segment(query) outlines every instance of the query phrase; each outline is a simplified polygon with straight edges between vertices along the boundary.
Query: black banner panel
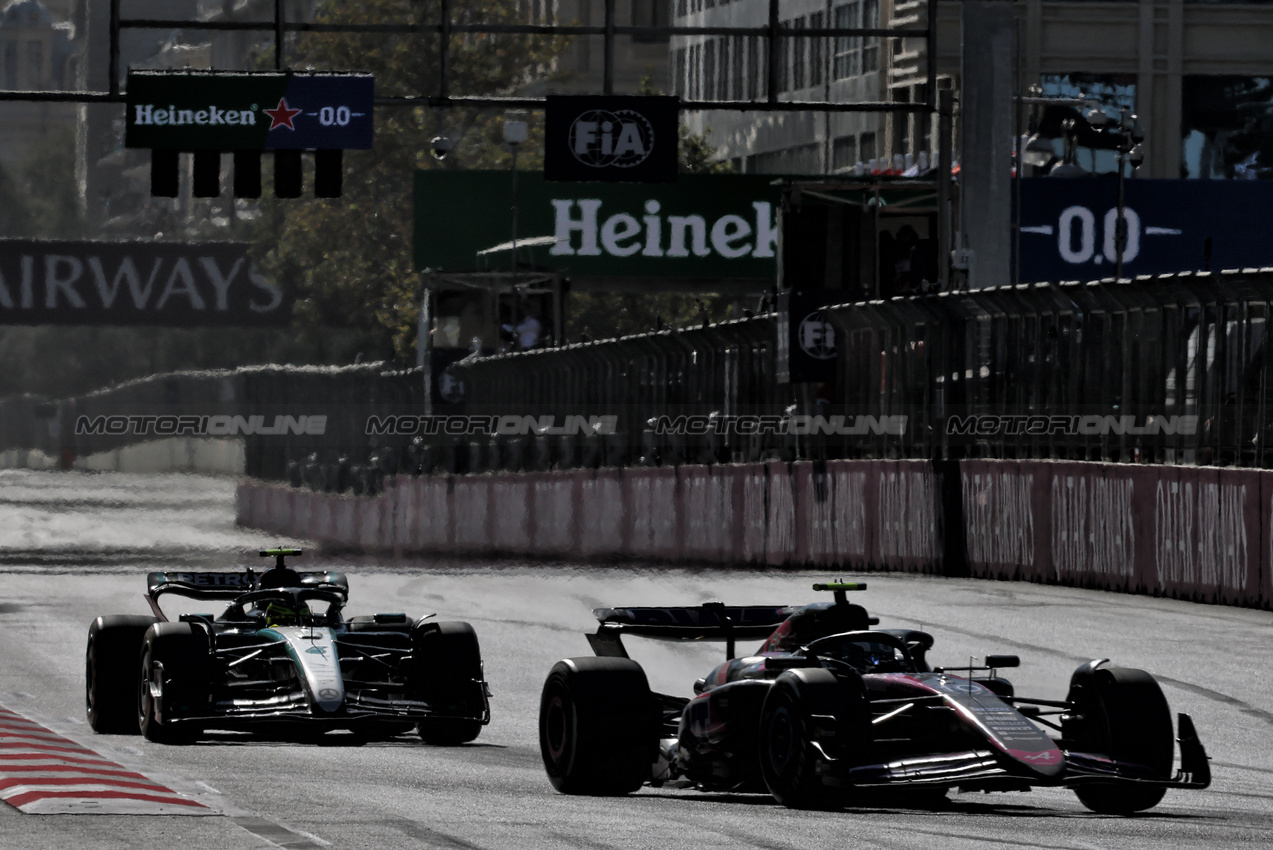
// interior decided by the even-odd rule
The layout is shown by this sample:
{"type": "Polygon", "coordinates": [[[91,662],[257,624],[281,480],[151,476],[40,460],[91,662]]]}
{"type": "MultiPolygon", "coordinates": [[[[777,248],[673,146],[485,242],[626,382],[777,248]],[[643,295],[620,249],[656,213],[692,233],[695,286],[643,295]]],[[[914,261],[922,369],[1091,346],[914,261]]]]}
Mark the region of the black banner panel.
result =
{"type": "Polygon", "coordinates": [[[551,181],[593,181],[667,183],[677,180],[679,101],[677,97],[653,96],[547,96],[544,179],[551,181]]]}
{"type": "Polygon", "coordinates": [[[182,327],[217,326],[282,326],[290,323],[292,301],[257,271],[248,256],[248,243],[194,243],[54,241],[0,239],[0,325],[152,325],[182,327]]]}

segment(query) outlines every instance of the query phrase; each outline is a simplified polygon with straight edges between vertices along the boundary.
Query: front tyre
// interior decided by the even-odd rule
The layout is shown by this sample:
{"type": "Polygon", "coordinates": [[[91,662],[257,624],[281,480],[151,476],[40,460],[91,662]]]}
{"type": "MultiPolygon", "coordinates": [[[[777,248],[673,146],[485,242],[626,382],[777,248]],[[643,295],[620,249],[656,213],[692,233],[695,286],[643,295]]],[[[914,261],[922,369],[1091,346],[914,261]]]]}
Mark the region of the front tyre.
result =
{"type": "MultiPolygon", "coordinates": [[[[1084,665],[1072,677],[1068,701],[1074,705],[1074,712],[1063,720],[1063,736],[1071,750],[1105,755],[1118,762],[1136,766],[1145,779],[1169,779],[1172,774],[1174,747],[1172,720],[1168,705],[1159,685],[1149,673],[1135,669],[1084,665]]],[[[1075,786],[1075,793],[1080,802],[1091,811],[1104,814],[1125,815],[1150,809],[1162,801],[1167,789],[1163,786],[1114,782],[1089,782],[1075,786]]]]}
{"type": "Polygon", "coordinates": [[[420,721],[416,729],[424,742],[435,745],[453,746],[471,742],[477,738],[485,722],[487,707],[480,649],[477,637],[471,625],[464,622],[425,622],[414,630],[413,643],[416,659],[414,673],[422,696],[438,716],[420,721]]]}
{"type": "Polygon", "coordinates": [[[821,717],[831,717],[835,727],[833,738],[838,757],[845,758],[857,748],[865,745],[869,727],[865,693],[860,690],[860,682],[842,681],[829,670],[818,668],[788,670],[777,678],[767,695],[761,711],[758,749],[762,777],[774,798],[787,808],[820,809],[835,807],[840,801],[840,793],[825,784],[817,766],[822,757],[814,743],[819,739],[821,717]]]}
{"type": "Polygon", "coordinates": [[[625,795],[638,789],[649,777],[657,754],[660,714],[642,667],[634,661],[624,658],[581,657],[560,661],[552,668],[542,691],[539,718],[540,751],[550,782],[561,793],[597,796],[625,795]]]}
{"type": "Polygon", "coordinates": [[[185,744],[193,741],[200,730],[188,721],[181,721],[180,716],[197,709],[206,697],[208,648],[206,632],[189,623],[155,623],[146,633],[143,645],[138,700],[138,724],[144,737],[151,742],[167,744],[185,744]]]}
{"type": "Polygon", "coordinates": [[[90,625],[85,654],[86,715],[90,726],[95,732],[109,734],[138,734],[138,707],[137,668],[146,631],[157,619],[149,616],[117,615],[99,617],[90,625]]]}

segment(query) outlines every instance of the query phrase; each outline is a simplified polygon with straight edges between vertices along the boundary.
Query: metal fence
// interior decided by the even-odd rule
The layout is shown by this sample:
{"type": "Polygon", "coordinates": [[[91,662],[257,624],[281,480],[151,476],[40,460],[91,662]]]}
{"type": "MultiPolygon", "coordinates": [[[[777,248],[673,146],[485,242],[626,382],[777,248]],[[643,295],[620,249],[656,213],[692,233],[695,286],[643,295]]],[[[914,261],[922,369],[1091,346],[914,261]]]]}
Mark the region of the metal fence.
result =
{"type": "Polygon", "coordinates": [[[640,466],[835,458],[1046,458],[1269,467],[1268,321],[1273,294],[1273,271],[1248,271],[1085,283],[1035,284],[834,306],[821,311],[836,340],[836,380],[825,383],[778,383],[782,351],[777,315],[524,352],[468,358],[446,367],[452,382],[465,388],[461,403],[425,405],[422,371],[374,364],[338,368],[270,367],[154,376],[72,399],[13,398],[0,402],[0,449],[39,449],[66,459],[171,435],[182,421],[200,420],[198,435],[244,438],[249,475],[327,491],[375,492],[385,475],[640,466]]]}
{"type": "MultiPolygon", "coordinates": [[[[617,433],[596,438],[585,458],[540,451],[530,466],[594,464],[713,462],[842,457],[939,458],[1045,458],[1267,466],[1267,323],[1273,292],[1273,271],[1247,271],[1146,277],[1126,282],[1034,284],[848,304],[822,310],[837,339],[835,380],[825,385],[776,383],[777,323],[773,315],[717,325],[464,361],[450,368],[469,390],[465,411],[532,412],[537,415],[617,414],[617,433]],[[704,434],[659,433],[659,424],[683,415],[713,417],[704,434]],[[789,424],[772,429],[775,416],[789,424]]],[[[520,438],[511,436],[486,452],[486,468],[520,468],[526,454],[506,449],[520,438]]]]}

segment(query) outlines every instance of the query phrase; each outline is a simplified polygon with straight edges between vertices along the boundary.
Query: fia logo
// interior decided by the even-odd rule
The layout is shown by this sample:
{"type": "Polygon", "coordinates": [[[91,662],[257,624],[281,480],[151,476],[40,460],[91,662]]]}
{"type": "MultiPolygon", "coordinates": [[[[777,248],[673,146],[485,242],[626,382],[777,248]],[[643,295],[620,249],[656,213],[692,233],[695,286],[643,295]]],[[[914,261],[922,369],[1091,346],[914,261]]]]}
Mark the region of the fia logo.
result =
{"type": "Polygon", "coordinates": [[[568,141],[572,155],[582,164],[595,168],[617,167],[628,168],[641,164],[650,156],[655,142],[653,126],[643,115],[632,110],[589,110],[579,115],[571,125],[568,141]]]}
{"type": "Polygon", "coordinates": [[[834,359],[836,355],[835,336],[834,327],[828,322],[824,320],[821,311],[812,312],[802,320],[798,328],[798,338],[801,349],[808,355],[817,359],[834,359]]]}

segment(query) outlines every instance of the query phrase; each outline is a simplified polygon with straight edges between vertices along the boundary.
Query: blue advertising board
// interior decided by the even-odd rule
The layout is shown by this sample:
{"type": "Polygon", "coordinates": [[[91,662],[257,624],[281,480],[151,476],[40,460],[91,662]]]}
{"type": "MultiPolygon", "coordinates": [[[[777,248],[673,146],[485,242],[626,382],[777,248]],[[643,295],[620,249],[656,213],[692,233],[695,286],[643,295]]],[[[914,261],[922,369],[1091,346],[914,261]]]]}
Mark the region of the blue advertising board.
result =
{"type": "MultiPolygon", "coordinates": [[[[1273,267],[1273,241],[1267,237],[1273,222],[1273,181],[1126,179],[1124,207],[1128,233],[1123,255],[1124,277],[1191,271],[1273,267]]],[[[1021,181],[1020,281],[1027,282],[1100,279],[1113,276],[1117,254],[1114,236],[1118,195],[1116,175],[1073,178],[1026,178],[1021,181]]]]}
{"type": "Polygon", "coordinates": [[[181,150],[302,150],[371,149],[373,135],[374,77],[363,74],[325,74],[197,72],[183,73],[135,71],[129,73],[126,100],[125,143],[127,147],[181,150]]]}

